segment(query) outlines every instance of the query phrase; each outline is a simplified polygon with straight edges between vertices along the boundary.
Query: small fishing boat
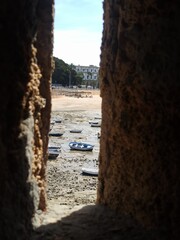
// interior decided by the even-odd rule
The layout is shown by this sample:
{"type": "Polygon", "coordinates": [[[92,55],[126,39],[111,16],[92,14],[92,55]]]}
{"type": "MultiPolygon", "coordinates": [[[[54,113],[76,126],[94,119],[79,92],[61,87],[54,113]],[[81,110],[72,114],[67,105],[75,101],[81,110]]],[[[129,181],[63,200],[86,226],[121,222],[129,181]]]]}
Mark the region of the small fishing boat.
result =
{"type": "Polygon", "coordinates": [[[91,120],[90,119],[89,124],[98,124],[100,122],[97,120],[91,120]]]}
{"type": "Polygon", "coordinates": [[[101,122],[92,122],[91,125],[91,127],[100,127],[101,126],[101,122]]]}
{"type": "Polygon", "coordinates": [[[55,123],[61,123],[63,121],[61,119],[57,119],[56,118],[55,123]]]}
{"type": "Polygon", "coordinates": [[[49,159],[53,159],[57,158],[61,150],[60,151],[60,147],[54,147],[56,146],[52,147],[54,146],[49,146],[48,149],[48,155],[49,159]]]}
{"type": "Polygon", "coordinates": [[[74,150],[85,151],[92,151],[94,146],[95,145],[87,144],[89,143],[74,142],[70,142],[69,145],[70,149],[74,150]]]}
{"type": "Polygon", "coordinates": [[[48,146],[48,150],[55,150],[60,151],[61,149],[61,147],[59,146],[48,146]]]}
{"type": "Polygon", "coordinates": [[[72,133],[81,133],[83,131],[79,129],[73,129],[69,131],[72,133]]]}
{"type": "Polygon", "coordinates": [[[83,167],[82,170],[82,174],[87,175],[97,176],[99,171],[98,172],[98,168],[87,167],[83,167]]]}
{"type": "Polygon", "coordinates": [[[62,136],[63,134],[64,133],[51,132],[50,131],[49,136],[58,137],[62,136]]]}

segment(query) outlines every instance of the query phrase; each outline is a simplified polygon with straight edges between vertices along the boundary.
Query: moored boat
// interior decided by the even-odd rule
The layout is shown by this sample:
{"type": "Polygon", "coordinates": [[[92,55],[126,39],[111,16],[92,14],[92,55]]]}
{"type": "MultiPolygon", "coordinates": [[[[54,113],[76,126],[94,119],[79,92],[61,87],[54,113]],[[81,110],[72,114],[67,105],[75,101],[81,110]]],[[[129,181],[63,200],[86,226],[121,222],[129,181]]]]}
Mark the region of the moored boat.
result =
{"type": "Polygon", "coordinates": [[[58,137],[62,136],[63,134],[64,133],[51,132],[49,132],[49,136],[58,137]]]}
{"type": "Polygon", "coordinates": [[[70,132],[73,133],[81,133],[83,131],[79,129],[71,129],[70,132]]]}
{"type": "Polygon", "coordinates": [[[70,142],[69,145],[70,149],[74,150],[85,151],[92,151],[94,146],[94,145],[86,143],[78,142],[70,142]]]}
{"type": "Polygon", "coordinates": [[[97,120],[91,120],[90,119],[89,124],[98,124],[100,122],[97,120]]]}
{"type": "Polygon", "coordinates": [[[60,151],[60,147],[54,147],[56,146],[52,147],[54,146],[49,146],[48,149],[48,157],[49,159],[53,159],[57,158],[60,153],[61,149],[60,151]]]}
{"type": "Polygon", "coordinates": [[[99,171],[98,172],[98,168],[87,167],[83,167],[82,169],[82,173],[86,175],[88,175],[97,176],[99,171]]]}
{"type": "Polygon", "coordinates": [[[91,125],[91,127],[100,127],[101,126],[101,122],[92,122],[91,125]]]}
{"type": "Polygon", "coordinates": [[[63,121],[61,119],[57,119],[56,118],[55,123],[61,123],[63,121]]]}

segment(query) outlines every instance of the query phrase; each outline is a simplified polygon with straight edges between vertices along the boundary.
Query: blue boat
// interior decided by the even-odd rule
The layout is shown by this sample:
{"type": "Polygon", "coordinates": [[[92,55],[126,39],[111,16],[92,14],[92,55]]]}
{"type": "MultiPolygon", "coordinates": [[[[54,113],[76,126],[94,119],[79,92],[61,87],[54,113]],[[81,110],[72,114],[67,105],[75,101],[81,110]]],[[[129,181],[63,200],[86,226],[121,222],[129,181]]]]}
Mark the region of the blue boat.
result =
{"type": "Polygon", "coordinates": [[[85,151],[92,151],[94,146],[95,145],[87,144],[89,143],[75,142],[70,142],[69,145],[70,149],[74,150],[85,151]]]}

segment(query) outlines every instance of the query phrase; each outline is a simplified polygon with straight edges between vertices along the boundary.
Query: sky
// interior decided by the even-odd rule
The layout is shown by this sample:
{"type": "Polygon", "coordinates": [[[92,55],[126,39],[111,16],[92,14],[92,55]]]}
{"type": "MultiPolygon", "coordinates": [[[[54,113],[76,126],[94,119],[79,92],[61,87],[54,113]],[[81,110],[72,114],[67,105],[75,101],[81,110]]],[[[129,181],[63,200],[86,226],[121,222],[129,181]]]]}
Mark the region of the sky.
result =
{"type": "Polygon", "coordinates": [[[54,34],[54,43],[53,56],[63,60],[65,63],[70,64],[87,66],[92,65],[99,66],[100,58],[100,50],[102,37],[103,21],[103,13],[102,0],[55,0],[55,11],[54,34]]]}

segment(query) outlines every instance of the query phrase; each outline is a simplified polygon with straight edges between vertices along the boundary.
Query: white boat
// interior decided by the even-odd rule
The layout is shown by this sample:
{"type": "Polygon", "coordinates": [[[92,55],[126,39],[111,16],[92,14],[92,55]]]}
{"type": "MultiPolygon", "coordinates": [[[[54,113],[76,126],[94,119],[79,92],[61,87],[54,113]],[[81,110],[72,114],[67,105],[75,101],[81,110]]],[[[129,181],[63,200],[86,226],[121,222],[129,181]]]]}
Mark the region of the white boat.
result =
{"type": "Polygon", "coordinates": [[[98,124],[100,122],[97,120],[91,120],[90,119],[89,124],[98,124]]]}
{"type": "Polygon", "coordinates": [[[70,149],[74,150],[85,151],[92,151],[94,146],[95,145],[87,144],[89,143],[75,142],[70,142],[69,145],[70,149]]]}
{"type": "Polygon", "coordinates": [[[97,176],[99,171],[98,168],[84,167],[82,169],[82,173],[88,175],[90,175],[97,176]]]}
{"type": "Polygon", "coordinates": [[[100,127],[101,126],[101,122],[92,122],[91,125],[91,127],[100,127]]]}

